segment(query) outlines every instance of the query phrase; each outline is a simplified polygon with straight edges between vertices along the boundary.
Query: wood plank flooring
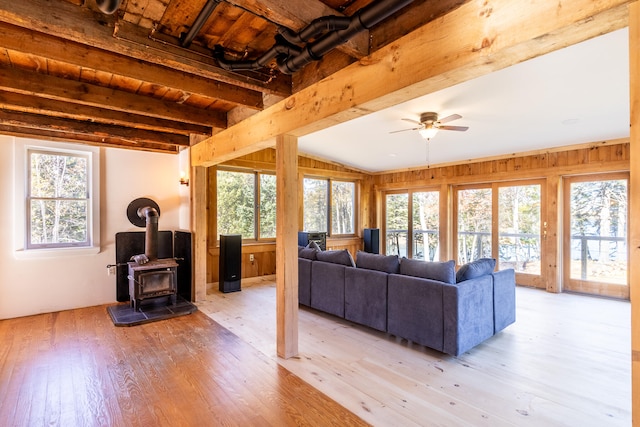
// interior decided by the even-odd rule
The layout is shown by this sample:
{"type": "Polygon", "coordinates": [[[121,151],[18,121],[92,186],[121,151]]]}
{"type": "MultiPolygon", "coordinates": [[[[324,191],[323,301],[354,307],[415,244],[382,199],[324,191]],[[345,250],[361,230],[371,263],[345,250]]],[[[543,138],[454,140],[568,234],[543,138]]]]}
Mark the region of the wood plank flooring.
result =
{"type": "Polygon", "coordinates": [[[457,358],[451,357],[388,335],[306,308],[300,309],[300,356],[285,361],[276,357],[275,334],[275,284],[272,278],[243,282],[243,291],[229,294],[213,291],[198,308],[267,356],[373,425],[388,426],[631,426],[630,345],[630,306],[628,302],[571,294],[552,294],[541,290],[519,287],[517,291],[517,321],[499,334],[457,358]]]}
{"type": "Polygon", "coordinates": [[[265,355],[213,321],[201,312],[182,317],[131,327],[114,327],[103,306],[0,321],[0,426],[218,426],[290,426],[309,425],[358,426],[366,423],[265,355]]]}

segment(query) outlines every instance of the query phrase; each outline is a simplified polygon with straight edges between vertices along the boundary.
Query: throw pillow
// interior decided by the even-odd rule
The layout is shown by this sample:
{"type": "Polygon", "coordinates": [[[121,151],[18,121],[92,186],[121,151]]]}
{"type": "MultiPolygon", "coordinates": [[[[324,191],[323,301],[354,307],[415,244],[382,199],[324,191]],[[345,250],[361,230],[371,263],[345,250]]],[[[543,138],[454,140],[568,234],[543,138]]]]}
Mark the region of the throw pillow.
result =
{"type": "Polygon", "coordinates": [[[355,267],[355,264],[351,255],[348,250],[344,249],[345,250],[335,250],[321,251],[316,253],[316,258],[318,261],[322,261],[336,264],[340,264],[348,266],[355,267]]]}
{"type": "Polygon", "coordinates": [[[316,249],[308,248],[302,248],[299,252],[299,257],[311,260],[316,260],[318,251],[316,249]]]}
{"type": "Polygon", "coordinates": [[[493,273],[496,264],[496,260],[491,258],[483,258],[470,262],[464,265],[459,268],[456,274],[456,283],[493,273]]]}
{"type": "Polygon", "coordinates": [[[455,284],[455,262],[451,260],[443,262],[433,262],[403,258],[401,259],[400,266],[400,274],[417,277],[435,280],[451,284],[455,284]]]}
{"type": "Polygon", "coordinates": [[[400,265],[398,255],[388,255],[388,256],[360,251],[358,251],[356,255],[356,267],[365,269],[374,270],[390,273],[398,273],[400,265]]]}

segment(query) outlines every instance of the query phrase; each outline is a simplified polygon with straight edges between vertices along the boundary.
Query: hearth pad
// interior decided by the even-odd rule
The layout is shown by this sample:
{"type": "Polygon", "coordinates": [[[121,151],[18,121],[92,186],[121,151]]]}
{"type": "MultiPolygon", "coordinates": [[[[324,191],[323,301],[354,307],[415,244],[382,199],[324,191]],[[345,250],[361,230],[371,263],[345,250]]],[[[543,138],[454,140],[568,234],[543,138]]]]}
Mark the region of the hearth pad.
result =
{"type": "Polygon", "coordinates": [[[190,302],[185,300],[177,295],[177,300],[175,305],[168,303],[168,298],[157,298],[153,300],[146,301],[141,306],[139,311],[135,311],[128,303],[111,306],[106,308],[115,326],[133,326],[145,323],[172,318],[193,313],[197,310],[196,306],[190,302]]]}

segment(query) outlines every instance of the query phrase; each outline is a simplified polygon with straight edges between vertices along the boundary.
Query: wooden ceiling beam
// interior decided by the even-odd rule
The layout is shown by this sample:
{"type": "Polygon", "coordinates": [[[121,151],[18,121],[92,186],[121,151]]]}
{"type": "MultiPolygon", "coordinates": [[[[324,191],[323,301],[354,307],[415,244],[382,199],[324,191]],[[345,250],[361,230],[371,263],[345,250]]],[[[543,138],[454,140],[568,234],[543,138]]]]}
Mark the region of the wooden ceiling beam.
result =
{"type": "Polygon", "coordinates": [[[42,139],[49,141],[72,142],[87,145],[129,149],[176,154],[180,151],[180,147],[170,144],[147,142],[135,142],[125,139],[110,137],[105,137],[88,134],[64,132],[39,129],[23,128],[0,123],[0,134],[24,138],[42,139]]]}
{"type": "Polygon", "coordinates": [[[150,40],[148,33],[143,36],[138,32],[128,37],[129,31],[120,32],[115,30],[117,18],[115,14],[110,16],[94,12],[88,8],[74,5],[64,0],[31,0],[18,2],[4,1],[0,7],[0,22],[6,23],[119,54],[182,71],[191,74],[262,92],[264,91],[284,96],[291,95],[290,79],[284,78],[267,81],[261,81],[221,69],[211,56],[164,43],[150,40]],[[114,33],[119,36],[127,37],[114,37],[114,33]]]}
{"type": "Polygon", "coordinates": [[[49,99],[23,94],[0,91],[0,108],[10,111],[37,114],[44,114],[56,117],[83,121],[91,121],[99,123],[115,125],[153,131],[173,133],[187,136],[191,134],[212,135],[211,127],[151,117],[68,102],[49,99]]]}
{"type": "Polygon", "coordinates": [[[177,70],[173,70],[157,64],[153,64],[55,37],[19,27],[0,22],[0,47],[30,55],[54,60],[94,70],[122,76],[154,84],[171,88],[190,94],[195,94],[224,101],[259,110],[263,108],[262,93],[257,91],[243,88],[226,83],[208,79],[177,70]]]}
{"type": "Polygon", "coordinates": [[[191,148],[191,157],[193,166],[210,166],[275,145],[275,138],[279,135],[288,134],[299,137],[451,86],[626,26],[628,21],[627,0],[574,0],[559,7],[556,2],[532,2],[528,0],[493,0],[489,2],[469,2],[442,17],[427,24],[327,78],[217,134],[191,148]]]}
{"type": "Polygon", "coordinates": [[[156,142],[166,144],[189,147],[189,136],[179,135],[163,132],[150,131],[111,125],[107,125],[85,121],[78,121],[69,119],[26,113],[18,113],[4,110],[0,110],[0,123],[17,127],[29,129],[39,129],[49,131],[58,131],[70,133],[75,133],[95,135],[97,137],[114,137],[120,139],[125,139],[134,143],[147,142],[156,142]]]}
{"type": "MultiPolygon", "coordinates": [[[[341,13],[329,7],[320,1],[316,0],[298,0],[294,2],[287,0],[227,0],[228,3],[232,4],[264,18],[276,24],[298,32],[302,30],[314,20],[321,17],[332,16],[346,16],[341,13]]],[[[356,35],[345,43],[335,48],[355,58],[361,58],[369,54],[369,31],[366,30],[356,35]]]]}
{"type": "Polygon", "coordinates": [[[127,113],[131,113],[169,120],[177,121],[218,128],[226,128],[226,114],[160,100],[145,96],[141,96],[104,87],[26,71],[0,66],[0,89],[10,92],[15,92],[101,108],[106,108],[127,113]]]}

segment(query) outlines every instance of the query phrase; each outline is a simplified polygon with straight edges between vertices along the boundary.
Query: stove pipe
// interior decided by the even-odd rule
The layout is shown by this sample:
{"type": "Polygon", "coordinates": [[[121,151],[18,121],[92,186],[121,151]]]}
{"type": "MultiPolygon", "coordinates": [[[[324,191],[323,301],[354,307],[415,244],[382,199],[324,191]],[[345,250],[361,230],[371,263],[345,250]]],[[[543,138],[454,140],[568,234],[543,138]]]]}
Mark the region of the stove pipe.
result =
{"type": "Polygon", "coordinates": [[[138,208],[137,213],[140,218],[146,220],[145,239],[145,255],[149,261],[157,260],[158,246],[158,223],[159,213],[155,208],[148,206],[138,208]]]}

